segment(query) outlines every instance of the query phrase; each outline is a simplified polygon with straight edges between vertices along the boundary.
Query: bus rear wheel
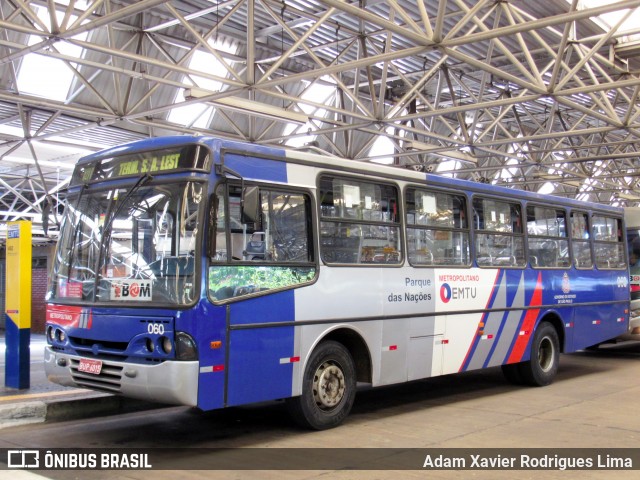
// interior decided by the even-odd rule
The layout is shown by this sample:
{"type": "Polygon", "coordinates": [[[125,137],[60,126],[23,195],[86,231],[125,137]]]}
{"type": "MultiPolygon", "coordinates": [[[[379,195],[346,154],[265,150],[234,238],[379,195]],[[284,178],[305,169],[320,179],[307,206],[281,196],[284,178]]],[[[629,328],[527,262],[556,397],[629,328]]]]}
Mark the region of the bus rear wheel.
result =
{"type": "Polygon", "coordinates": [[[548,322],[542,322],[538,327],[535,332],[531,348],[530,360],[519,364],[520,373],[525,383],[534,386],[545,386],[551,384],[557,373],[559,362],[559,351],[560,351],[558,334],[555,328],[548,322]]]}
{"type": "Polygon", "coordinates": [[[350,412],[355,398],[356,384],[355,366],[349,351],[341,344],[334,341],[326,341],[319,344],[312,354],[306,366],[302,384],[302,396],[287,399],[287,405],[292,418],[301,426],[318,430],[322,430],[338,426],[350,412]]]}

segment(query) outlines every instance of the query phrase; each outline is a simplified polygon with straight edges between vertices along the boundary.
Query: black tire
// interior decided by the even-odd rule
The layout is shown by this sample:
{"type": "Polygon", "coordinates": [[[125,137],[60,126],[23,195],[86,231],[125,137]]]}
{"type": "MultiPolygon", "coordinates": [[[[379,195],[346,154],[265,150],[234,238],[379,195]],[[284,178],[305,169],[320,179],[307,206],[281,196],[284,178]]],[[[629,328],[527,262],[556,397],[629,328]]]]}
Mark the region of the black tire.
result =
{"type": "Polygon", "coordinates": [[[503,375],[508,382],[515,385],[521,385],[525,383],[521,373],[521,367],[520,363],[515,363],[513,364],[506,364],[501,366],[503,375]]]}
{"type": "Polygon", "coordinates": [[[324,341],[318,345],[312,354],[307,364],[302,382],[302,395],[287,399],[287,406],[292,417],[300,426],[317,430],[323,430],[338,426],[348,415],[354,402],[356,390],[356,378],[354,362],[348,350],[340,343],[333,341],[324,341]]]}
{"type": "Polygon", "coordinates": [[[558,370],[560,349],[558,335],[556,329],[549,322],[542,322],[538,327],[535,332],[531,348],[531,360],[520,363],[519,369],[525,383],[534,386],[545,386],[552,383],[558,370]]]}

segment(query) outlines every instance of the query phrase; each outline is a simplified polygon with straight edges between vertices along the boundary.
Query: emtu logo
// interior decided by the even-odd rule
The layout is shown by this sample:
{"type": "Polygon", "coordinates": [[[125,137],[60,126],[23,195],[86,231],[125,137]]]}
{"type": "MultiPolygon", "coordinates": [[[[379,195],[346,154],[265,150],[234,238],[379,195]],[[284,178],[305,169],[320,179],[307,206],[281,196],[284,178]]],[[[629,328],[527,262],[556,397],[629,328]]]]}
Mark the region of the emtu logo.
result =
{"type": "Polygon", "coordinates": [[[453,300],[457,301],[460,300],[472,300],[477,298],[477,288],[468,286],[459,287],[455,286],[451,287],[448,283],[443,283],[440,289],[440,298],[442,302],[446,304],[453,300]]]}
{"type": "Polygon", "coordinates": [[[452,296],[452,291],[450,286],[446,283],[443,283],[440,289],[440,297],[443,303],[447,303],[451,300],[452,296]]]}

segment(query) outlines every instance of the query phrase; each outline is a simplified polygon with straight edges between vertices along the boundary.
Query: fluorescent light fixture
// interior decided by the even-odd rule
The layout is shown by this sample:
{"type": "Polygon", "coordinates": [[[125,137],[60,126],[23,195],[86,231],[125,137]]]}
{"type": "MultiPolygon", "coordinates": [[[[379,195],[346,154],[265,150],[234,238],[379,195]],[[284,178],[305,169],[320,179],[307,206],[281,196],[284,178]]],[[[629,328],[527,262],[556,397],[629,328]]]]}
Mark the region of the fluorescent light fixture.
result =
{"type": "MultiPolygon", "coordinates": [[[[206,101],[214,105],[218,105],[225,108],[244,114],[256,116],[272,120],[278,119],[303,125],[307,123],[309,119],[305,114],[284,109],[260,102],[238,97],[231,96],[207,100],[206,101]]],[[[217,93],[197,88],[185,89],[184,94],[185,99],[194,99],[211,97],[217,93]]]]}
{"type": "Polygon", "coordinates": [[[425,150],[426,151],[434,149],[438,147],[426,143],[413,140],[406,140],[405,143],[407,149],[425,150]]]}
{"type": "Polygon", "coordinates": [[[625,199],[628,200],[640,200],[640,197],[637,195],[633,195],[625,193],[619,193],[619,198],[625,199]]]}
{"type": "Polygon", "coordinates": [[[534,178],[542,180],[551,181],[561,181],[565,178],[563,176],[555,174],[536,174],[538,175],[534,175],[534,178]]]}

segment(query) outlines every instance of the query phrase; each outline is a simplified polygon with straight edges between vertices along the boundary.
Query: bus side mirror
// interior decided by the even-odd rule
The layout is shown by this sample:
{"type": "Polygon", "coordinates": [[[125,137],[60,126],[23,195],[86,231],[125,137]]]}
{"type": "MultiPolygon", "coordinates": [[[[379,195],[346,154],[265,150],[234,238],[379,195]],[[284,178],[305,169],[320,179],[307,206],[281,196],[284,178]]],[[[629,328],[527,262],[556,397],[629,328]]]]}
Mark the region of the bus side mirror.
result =
{"type": "Polygon", "coordinates": [[[255,186],[244,187],[242,193],[242,224],[252,223],[256,224],[259,220],[260,208],[260,196],[259,187],[255,186]]]}

